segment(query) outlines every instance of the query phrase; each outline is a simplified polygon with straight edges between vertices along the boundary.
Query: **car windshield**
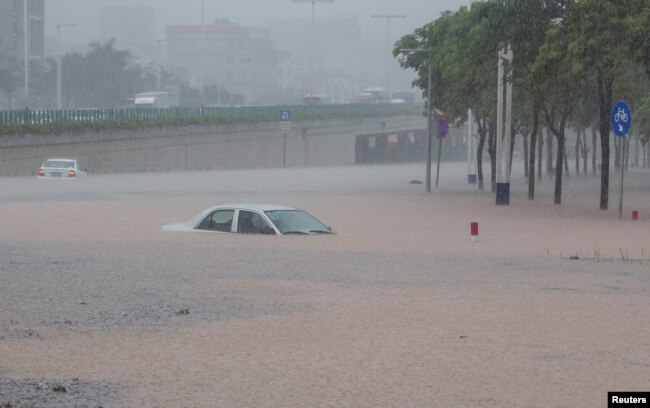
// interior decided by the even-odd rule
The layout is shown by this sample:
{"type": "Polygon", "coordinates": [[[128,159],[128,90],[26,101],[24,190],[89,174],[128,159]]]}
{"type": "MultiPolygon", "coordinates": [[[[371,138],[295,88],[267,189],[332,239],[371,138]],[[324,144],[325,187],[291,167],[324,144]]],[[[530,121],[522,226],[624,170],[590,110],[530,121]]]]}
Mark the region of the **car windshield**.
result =
{"type": "Polygon", "coordinates": [[[44,163],[43,167],[52,168],[66,169],[67,168],[74,168],[74,162],[72,161],[52,160],[49,160],[44,163]]]}
{"type": "Polygon", "coordinates": [[[323,233],[330,234],[331,230],[305,211],[299,210],[273,210],[271,211],[265,211],[266,214],[276,227],[282,234],[314,234],[323,233]]]}

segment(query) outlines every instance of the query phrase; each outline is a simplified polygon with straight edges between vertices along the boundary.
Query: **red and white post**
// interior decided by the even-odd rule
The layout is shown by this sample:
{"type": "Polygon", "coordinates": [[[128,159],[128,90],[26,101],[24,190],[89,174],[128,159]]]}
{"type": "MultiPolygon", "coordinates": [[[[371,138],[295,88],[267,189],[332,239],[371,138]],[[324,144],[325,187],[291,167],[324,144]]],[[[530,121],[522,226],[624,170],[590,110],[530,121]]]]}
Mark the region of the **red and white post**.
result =
{"type": "Polygon", "coordinates": [[[473,243],[474,242],[478,241],[478,222],[471,222],[470,227],[470,239],[473,243]]]}

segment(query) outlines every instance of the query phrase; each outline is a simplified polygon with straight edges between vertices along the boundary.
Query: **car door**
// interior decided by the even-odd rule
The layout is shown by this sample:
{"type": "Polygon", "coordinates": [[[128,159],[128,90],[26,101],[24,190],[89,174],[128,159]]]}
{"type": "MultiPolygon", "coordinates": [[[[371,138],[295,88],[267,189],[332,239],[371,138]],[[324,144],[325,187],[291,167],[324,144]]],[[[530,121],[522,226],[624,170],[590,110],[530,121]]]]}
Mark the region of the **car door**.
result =
{"type": "Polygon", "coordinates": [[[195,229],[202,230],[221,232],[233,232],[233,221],[235,214],[235,209],[219,209],[209,214],[195,229]]]}
{"type": "Polygon", "coordinates": [[[275,235],[276,233],[274,229],[267,223],[261,215],[253,211],[243,210],[239,209],[237,217],[237,225],[236,232],[244,234],[256,234],[275,235]]]}

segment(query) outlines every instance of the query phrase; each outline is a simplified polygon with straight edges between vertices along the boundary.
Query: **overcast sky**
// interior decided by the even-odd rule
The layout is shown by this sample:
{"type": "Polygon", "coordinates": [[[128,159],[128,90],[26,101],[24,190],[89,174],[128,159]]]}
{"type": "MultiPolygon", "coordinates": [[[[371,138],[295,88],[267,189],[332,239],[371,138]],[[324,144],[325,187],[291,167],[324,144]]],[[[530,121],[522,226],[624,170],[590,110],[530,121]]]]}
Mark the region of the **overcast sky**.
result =
{"type": "MultiPolygon", "coordinates": [[[[198,24],[201,20],[201,0],[45,0],[46,34],[51,36],[55,34],[54,23],[75,23],[74,34],[70,33],[66,35],[87,39],[88,43],[99,37],[98,17],[102,8],[111,5],[133,5],[142,4],[155,6],[159,38],[164,37],[164,26],[171,24],[198,24]]],[[[365,38],[381,37],[385,39],[386,27],[386,20],[372,19],[371,14],[398,14],[407,15],[406,19],[395,19],[391,21],[391,38],[397,38],[435,19],[445,10],[456,10],[462,5],[469,5],[471,0],[334,0],[334,3],[315,4],[315,19],[356,13],[365,38]]],[[[291,0],[205,0],[205,22],[212,21],[215,17],[226,18],[243,25],[265,26],[267,21],[283,19],[311,19],[311,4],[303,4],[295,3],[291,0]]]]}

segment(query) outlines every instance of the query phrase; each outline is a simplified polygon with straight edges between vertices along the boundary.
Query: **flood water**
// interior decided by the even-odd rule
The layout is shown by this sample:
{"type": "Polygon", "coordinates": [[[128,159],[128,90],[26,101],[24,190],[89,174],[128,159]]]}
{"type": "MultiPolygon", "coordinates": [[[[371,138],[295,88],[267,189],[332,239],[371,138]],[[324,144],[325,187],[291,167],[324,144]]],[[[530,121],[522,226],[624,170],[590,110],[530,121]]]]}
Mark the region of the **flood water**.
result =
{"type": "Polygon", "coordinates": [[[590,175],[566,180],[562,206],[553,206],[553,182],[544,177],[534,203],[526,199],[527,184],[519,170],[514,171],[510,206],[495,206],[494,196],[467,185],[465,163],[442,163],[439,186],[430,194],[412,180],[424,181],[424,164],[300,169],[273,169],[208,172],[96,175],[73,181],[19,177],[0,180],[0,406],[93,407],[349,406],[353,407],[432,406],[591,407],[605,404],[608,390],[646,390],[650,360],[650,173],[638,169],[627,174],[623,221],[617,220],[618,178],[610,180],[610,211],[598,210],[599,178],[590,175]],[[337,232],[330,236],[259,236],[201,233],[162,232],[161,225],[186,220],[209,206],[239,202],[279,204],[305,209],[337,232]],[[468,224],[479,221],[479,240],[471,243],[468,224]],[[631,210],[638,210],[639,221],[630,220],[631,210]]]}

